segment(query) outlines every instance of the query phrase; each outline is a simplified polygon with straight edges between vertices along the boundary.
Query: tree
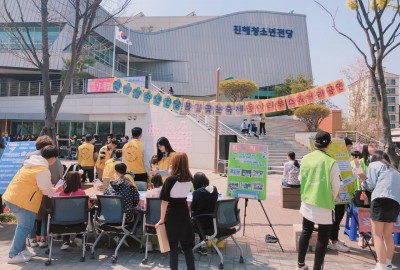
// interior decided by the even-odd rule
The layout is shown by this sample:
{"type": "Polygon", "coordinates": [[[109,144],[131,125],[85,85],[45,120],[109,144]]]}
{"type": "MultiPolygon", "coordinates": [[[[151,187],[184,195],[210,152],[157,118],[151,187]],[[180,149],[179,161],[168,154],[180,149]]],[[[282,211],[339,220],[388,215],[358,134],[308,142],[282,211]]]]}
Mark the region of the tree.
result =
{"type": "Polygon", "coordinates": [[[288,76],[283,83],[284,84],[274,86],[273,89],[275,92],[277,96],[284,96],[300,92],[313,88],[313,84],[312,80],[306,79],[304,75],[300,74],[295,78],[291,75],[288,76]]]}
{"type": "Polygon", "coordinates": [[[295,116],[299,118],[299,120],[305,123],[308,129],[308,131],[316,131],[318,127],[322,120],[326,118],[330,113],[330,109],[327,107],[323,105],[317,104],[310,104],[305,106],[297,108],[294,112],[295,116]]]}
{"type": "Polygon", "coordinates": [[[41,133],[55,138],[55,130],[56,118],[76,72],[78,61],[81,58],[83,49],[89,37],[94,34],[94,31],[101,26],[112,21],[115,17],[123,12],[129,4],[131,0],[124,0],[119,3],[113,5],[115,6],[111,12],[106,12],[101,6],[107,1],[99,0],[60,0],[56,1],[42,0],[0,0],[3,5],[3,9],[0,14],[5,20],[5,24],[12,29],[9,34],[16,42],[19,48],[12,52],[17,56],[27,61],[39,70],[42,75],[43,91],[45,115],[45,125],[41,133]],[[71,36],[71,42],[68,47],[70,54],[69,64],[64,74],[63,85],[54,103],[52,102],[50,84],[50,63],[51,57],[49,43],[49,25],[55,23],[64,24],[71,36]],[[36,44],[29,28],[30,22],[25,19],[30,17],[36,12],[40,13],[41,39],[41,45],[36,44]],[[33,6],[36,10],[31,10],[29,14],[24,14],[24,8],[28,1],[30,1],[29,5],[33,6]],[[61,12],[52,6],[57,1],[56,5],[66,7],[61,12]]]}
{"type": "MultiPolygon", "coordinates": [[[[89,66],[93,66],[95,63],[95,59],[83,56],[81,56],[78,60],[76,64],[76,68],[73,74],[73,79],[87,79],[91,76],[90,75],[87,71],[87,70],[89,66]]],[[[71,63],[71,59],[64,59],[64,66],[62,71],[61,72],[61,78],[64,79],[68,70],[70,69],[71,63]]]]}
{"type": "Polygon", "coordinates": [[[391,129],[387,105],[386,84],[383,63],[385,58],[392,52],[399,47],[400,43],[398,39],[400,32],[400,4],[399,0],[347,0],[347,7],[355,11],[355,17],[357,22],[365,36],[365,41],[368,49],[365,52],[362,48],[364,44],[359,43],[353,38],[339,29],[336,25],[335,16],[323,5],[317,1],[314,1],[325,10],[330,16],[332,20],[332,27],[338,34],[349,40],[361,55],[368,69],[369,76],[372,81],[375,95],[377,100],[377,110],[383,126],[383,137],[387,153],[389,156],[393,165],[397,168],[399,164],[399,157],[395,151],[396,146],[392,140],[391,129]]]}
{"type": "Polygon", "coordinates": [[[258,91],[260,89],[259,88],[256,83],[253,82],[249,80],[243,79],[234,79],[230,80],[225,80],[220,82],[220,89],[225,96],[227,98],[232,102],[241,101],[248,96],[258,91]]]}

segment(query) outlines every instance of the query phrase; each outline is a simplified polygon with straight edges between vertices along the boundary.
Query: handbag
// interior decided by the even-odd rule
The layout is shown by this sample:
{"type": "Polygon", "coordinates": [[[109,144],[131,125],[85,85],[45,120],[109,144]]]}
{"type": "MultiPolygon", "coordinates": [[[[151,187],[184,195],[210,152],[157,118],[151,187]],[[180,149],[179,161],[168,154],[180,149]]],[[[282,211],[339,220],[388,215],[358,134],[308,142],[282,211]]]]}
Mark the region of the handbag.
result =
{"type": "Polygon", "coordinates": [[[354,205],[358,207],[367,208],[371,207],[370,206],[371,200],[371,192],[367,190],[357,190],[354,195],[353,200],[354,205]]]}

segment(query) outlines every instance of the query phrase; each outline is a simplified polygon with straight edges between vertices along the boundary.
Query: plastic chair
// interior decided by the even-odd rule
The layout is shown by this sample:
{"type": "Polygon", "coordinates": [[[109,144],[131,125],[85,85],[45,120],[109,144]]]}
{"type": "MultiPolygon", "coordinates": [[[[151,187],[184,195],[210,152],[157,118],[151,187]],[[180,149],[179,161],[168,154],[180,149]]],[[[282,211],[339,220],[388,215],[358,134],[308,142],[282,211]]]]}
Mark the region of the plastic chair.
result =
{"type": "Polygon", "coordinates": [[[238,202],[238,199],[232,199],[228,200],[223,200],[217,201],[213,214],[201,214],[194,217],[193,218],[197,225],[199,230],[202,235],[204,240],[197,244],[193,249],[194,252],[198,248],[203,245],[209,240],[221,259],[220,260],[219,269],[223,269],[223,256],[217,245],[220,242],[229,237],[231,237],[234,242],[238,248],[240,252],[240,258],[239,262],[242,263],[244,262],[243,257],[243,253],[242,249],[234,237],[235,233],[241,230],[240,217],[240,211],[237,206],[238,202]],[[202,228],[202,223],[201,225],[200,219],[207,216],[212,217],[213,221],[213,229],[210,230],[202,228]],[[218,240],[215,243],[214,240],[218,240]]]}
{"type": "Polygon", "coordinates": [[[51,265],[51,261],[53,241],[53,235],[68,234],[83,233],[83,237],[82,256],[80,260],[81,262],[85,261],[85,253],[87,237],[86,238],[87,226],[90,221],[88,205],[89,197],[87,196],[75,196],[71,197],[56,197],[52,198],[53,209],[48,209],[48,219],[47,232],[50,240],[49,255],[48,259],[45,264],[47,266],[51,265]]]}
{"type": "Polygon", "coordinates": [[[148,248],[147,246],[149,239],[149,235],[155,235],[157,234],[156,230],[154,226],[160,219],[161,211],[161,199],[157,198],[146,198],[146,210],[144,215],[143,226],[143,231],[146,237],[145,246],[145,257],[142,261],[142,263],[146,265],[148,262],[147,256],[148,252],[148,248]]]}
{"type": "Polygon", "coordinates": [[[126,219],[126,214],[134,210],[132,209],[126,209],[124,212],[124,204],[122,196],[97,195],[98,203],[98,207],[95,214],[93,219],[93,223],[95,226],[95,230],[99,230],[101,231],[100,235],[96,239],[91,250],[91,259],[94,259],[94,251],[96,246],[102,237],[106,233],[112,233],[123,234],[123,236],[120,240],[115,250],[114,255],[111,255],[112,263],[116,263],[118,259],[118,252],[128,235],[140,243],[140,239],[134,235],[135,230],[138,224],[139,219],[135,217],[133,221],[127,222],[126,219]]]}
{"type": "Polygon", "coordinates": [[[138,190],[139,191],[147,191],[148,187],[148,183],[143,181],[138,181],[134,182],[136,183],[138,190]]]}

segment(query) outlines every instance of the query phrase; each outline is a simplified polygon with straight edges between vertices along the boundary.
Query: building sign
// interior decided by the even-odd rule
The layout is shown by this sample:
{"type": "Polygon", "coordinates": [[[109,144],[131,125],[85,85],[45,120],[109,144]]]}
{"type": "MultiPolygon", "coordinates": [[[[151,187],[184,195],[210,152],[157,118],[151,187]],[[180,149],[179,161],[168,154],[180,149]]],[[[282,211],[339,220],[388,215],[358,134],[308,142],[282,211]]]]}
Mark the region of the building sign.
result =
{"type": "Polygon", "coordinates": [[[245,35],[262,36],[266,36],[284,38],[292,38],[293,36],[293,32],[295,32],[291,29],[273,28],[266,27],[248,26],[243,26],[235,25],[233,28],[234,34],[239,35],[245,35]]]}
{"type": "Polygon", "coordinates": [[[228,179],[227,196],[238,198],[245,198],[259,200],[266,200],[266,192],[268,169],[267,163],[268,155],[267,145],[230,143],[229,148],[228,173],[228,179]]]}
{"type": "MultiPolygon", "coordinates": [[[[112,91],[114,78],[100,78],[96,79],[88,79],[87,82],[87,93],[112,93],[115,91],[112,91]]],[[[145,76],[142,76],[138,77],[122,77],[121,79],[131,83],[140,87],[145,87],[146,78],[145,76]]]]}
{"type": "Polygon", "coordinates": [[[11,181],[20,168],[28,153],[36,151],[35,141],[23,141],[21,142],[9,142],[6,147],[0,160],[0,194],[4,194],[4,193],[8,186],[11,181]]]}

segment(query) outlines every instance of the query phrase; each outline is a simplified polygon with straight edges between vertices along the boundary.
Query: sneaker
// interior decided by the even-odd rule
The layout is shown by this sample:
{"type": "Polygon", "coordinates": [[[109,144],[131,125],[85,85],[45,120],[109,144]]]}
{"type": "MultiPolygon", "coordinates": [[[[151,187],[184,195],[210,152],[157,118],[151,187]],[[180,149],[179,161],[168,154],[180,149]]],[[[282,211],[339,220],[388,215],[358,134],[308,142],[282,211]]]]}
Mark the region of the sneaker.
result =
{"type": "Polygon", "coordinates": [[[329,242],[328,245],[328,249],[335,250],[341,252],[349,252],[350,250],[351,249],[343,245],[339,242],[337,242],[334,244],[331,242],[329,242]]]}
{"type": "Polygon", "coordinates": [[[66,250],[69,249],[70,243],[71,242],[64,242],[61,247],[60,249],[62,250],[66,250]]]}
{"type": "Polygon", "coordinates": [[[30,257],[34,257],[37,256],[36,252],[32,251],[30,251],[30,250],[26,248],[26,249],[19,253],[22,254],[24,256],[30,257]]]}
{"type": "Polygon", "coordinates": [[[42,240],[38,242],[39,247],[44,248],[48,246],[47,241],[43,240],[42,240]]]}
{"type": "Polygon", "coordinates": [[[83,245],[82,239],[77,237],[75,237],[74,242],[77,247],[81,248],[83,245]]]}
{"type": "Polygon", "coordinates": [[[153,250],[153,246],[152,242],[148,242],[147,245],[147,250],[148,252],[152,252],[153,250]]]}
{"type": "Polygon", "coordinates": [[[303,267],[298,266],[297,265],[296,270],[309,270],[308,266],[306,265],[302,266],[303,267]]]}
{"type": "Polygon", "coordinates": [[[26,256],[20,253],[19,254],[11,258],[8,258],[8,264],[15,264],[29,262],[27,261],[31,260],[31,257],[30,256],[26,256]]]}
{"type": "Polygon", "coordinates": [[[345,245],[345,241],[344,241],[340,239],[338,239],[338,243],[339,242],[343,245],[345,245]]]}
{"type": "Polygon", "coordinates": [[[29,242],[30,247],[37,247],[38,245],[38,243],[36,239],[30,239],[28,240],[29,242]]]}
{"type": "Polygon", "coordinates": [[[209,255],[208,254],[208,249],[206,247],[202,246],[203,247],[199,247],[196,251],[198,253],[203,256],[209,255]]]}

